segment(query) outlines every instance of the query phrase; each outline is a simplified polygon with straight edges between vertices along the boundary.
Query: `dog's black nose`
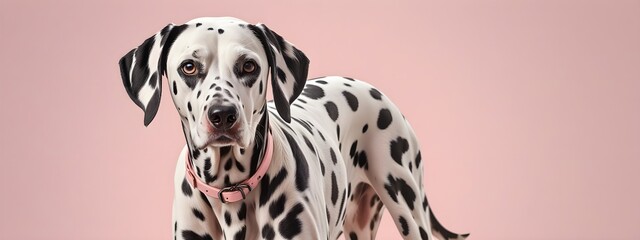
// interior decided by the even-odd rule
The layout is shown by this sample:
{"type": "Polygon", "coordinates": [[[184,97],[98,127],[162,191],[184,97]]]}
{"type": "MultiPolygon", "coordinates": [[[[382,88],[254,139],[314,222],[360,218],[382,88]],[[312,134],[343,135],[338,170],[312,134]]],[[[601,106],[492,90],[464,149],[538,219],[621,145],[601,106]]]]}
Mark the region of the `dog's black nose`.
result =
{"type": "Polygon", "coordinates": [[[232,127],[236,121],[238,116],[238,112],[234,106],[222,105],[212,106],[208,111],[208,116],[209,120],[214,127],[215,128],[220,130],[224,130],[228,129],[232,127]]]}

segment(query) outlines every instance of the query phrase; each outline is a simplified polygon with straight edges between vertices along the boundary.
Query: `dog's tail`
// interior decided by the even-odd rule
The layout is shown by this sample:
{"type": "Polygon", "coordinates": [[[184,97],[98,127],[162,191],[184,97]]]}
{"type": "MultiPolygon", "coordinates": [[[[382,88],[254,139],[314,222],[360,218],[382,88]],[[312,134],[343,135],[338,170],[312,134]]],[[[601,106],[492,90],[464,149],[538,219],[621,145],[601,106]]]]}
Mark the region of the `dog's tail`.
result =
{"type": "Polygon", "coordinates": [[[437,238],[441,240],[463,240],[467,238],[470,234],[469,233],[463,234],[458,234],[450,231],[440,224],[440,223],[436,218],[430,206],[429,207],[429,217],[431,225],[431,229],[433,234],[437,238]]]}

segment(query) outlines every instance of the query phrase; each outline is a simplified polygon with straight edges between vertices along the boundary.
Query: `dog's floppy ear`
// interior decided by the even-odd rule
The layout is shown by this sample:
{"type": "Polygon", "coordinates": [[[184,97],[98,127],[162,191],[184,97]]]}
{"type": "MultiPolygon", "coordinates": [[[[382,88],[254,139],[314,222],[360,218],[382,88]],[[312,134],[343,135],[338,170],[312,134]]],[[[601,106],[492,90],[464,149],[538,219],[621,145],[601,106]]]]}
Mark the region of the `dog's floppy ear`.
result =
{"type": "Polygon", "coordinates": [[[119,64],[122,79],[125,88],[130,98],[145,112],[144,121],[144,125],[148,126],[155,116],[159,106],[161,95],[162,75],[165,74],[166,58],[168,51],[178,35],[186,28],[186,25],[177,26],[173,24],[169,24],[154,35],[147,39],[139,46],[133,49],[120,59],[119,64]]]}
{"type": "Polygon", "coordinates": [[[249,25],[249,27],[260,40],[265,50],[267,56],[270,69],[271,81],[274,100],[278,113],[285,121],[290,122],[290,105],[299,95],[303,89],[307,78],[309,61],[305,54],[275,32],[271,30],[264,24],[249,25]]]}

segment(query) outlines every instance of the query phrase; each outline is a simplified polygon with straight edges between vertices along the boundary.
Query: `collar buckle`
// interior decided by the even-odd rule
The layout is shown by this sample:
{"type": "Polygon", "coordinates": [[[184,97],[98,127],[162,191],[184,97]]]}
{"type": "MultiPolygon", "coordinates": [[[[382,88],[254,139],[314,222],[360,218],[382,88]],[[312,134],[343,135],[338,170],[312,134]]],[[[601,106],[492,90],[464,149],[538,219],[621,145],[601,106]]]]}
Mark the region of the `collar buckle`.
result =
{"type": "Polygon", "coordinates": [[[227,202],[224,198],[223,193],[226,192],[240,192],[241,195],[243,200],[246,199],[246,194],[245,196],[244,188],[246,188],[249,192],[253,189],[248,184],[244,183],[240,183],[235,185],[222,188],[218,193],[218,197],[222,203],[226,203],[227,202]]]}

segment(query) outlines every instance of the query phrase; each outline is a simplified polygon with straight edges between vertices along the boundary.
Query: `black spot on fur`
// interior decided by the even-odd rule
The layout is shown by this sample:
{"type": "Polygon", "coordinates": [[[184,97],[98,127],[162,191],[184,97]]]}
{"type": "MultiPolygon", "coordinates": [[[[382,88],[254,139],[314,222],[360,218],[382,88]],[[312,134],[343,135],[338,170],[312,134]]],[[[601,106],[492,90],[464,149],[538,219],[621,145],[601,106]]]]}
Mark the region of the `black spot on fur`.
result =
{"type": "Polygon", "coordinates": [[[190,103],[191,102],[188,102],[187,107],[187,108],[190,113],[192,111],[192,107],[190,103]]]}
{"type": "Polygon", "coordinates": [[[393,160],[400,165],[402,165],[402,155],[406,152],[407,152],[409,148],[409,144],[407,140],[406,139],[401,137],[397,137],[397,139],[391,141],[390,144],[390,153],[393,160]]]}
{"type": "Polygon", "coordinates": [[[409,234],[409,229],[408,224],[405,218],[401,216],[399,218],[400,225],[401,223],[402,233],[405,237],[406,236],[409,234]]]}
{"type": "Polygon", "coordinates": [[[202,25],[202,23],[196,23],[196,27],[198,27],[202,25]]]}
{"type": "Polygon", "coordinates": [[[370,224],[370,230],[373,231],[375,227],[376,219],[375,215],[374,218],[371,219],[370,224]]]}
{"type": "Polygon", "coordinates": [[[177,93],[177,85],[175,81],[174,80],[172,86],[173,84],[173,91],[174,95],[177,95],[178,91],[177,93]]]}
{"type": "MultiPolygon", "coordinates": [[[[298,118],[292,117],[292,120],[298,123],[302,126],[312,135],[313,135],[313,130],[310,124],[298,118]]],[[[295,102],[294,105],[296,105],[295,102]]],[[[311,144],[306,144],[309,145],[311,144]]]]}
{"type": "Polygon", "coordinates": [[[334,148],[330,148],[330,153],[331,159],[334,165],[335,164],[337,163],[337,158],[335,153],[333,149],[334,148]]]}
{"type": "Polygon", "coordinates": [[[359,104],[357,97],[355,96],[351,93],[347,91],[343,91],[343,94],[347,101],[347,102],[350,107],[354,112],[357,111],[359,104]]]}
{"type": "Polygon", "coordinates": [[[211,204],[205,194],[199,191],[200,195],[201,198],[203,202],[205,202],[206,205],[210,208],[212,207],[211,204]]]}
{"type": "Polygon", "coordinates": [[[267,240],[273,240],[275,237],[275,232],[271,225],[267,223],[267,224],[264,225],[261,232],[263,238],[267,240]]]}
{"type": "Polygon", "coordinates": [[[355,156],[356,152],[356,151],[358,148],[358,142],[357,140],[355,141],[351,144],[351,149],[349,151],[349,157],[350,155],[352,159],[355,156]]]}
{"type": "Polygon", "coordinates": [[[182,236],[184,239],[185,240],[213,240],[211,236],[209,234],[205,234],[201,236],[193,231],[189,230],[183,230],[182,232],[182,236]]]}
{"type": "Polygon", "coordinates": [[[230,153],[232,148],[229,146],[225,146],[227,147],[221,147],[220,150],[220,156],[225,156],[230,153]]]}
{"type": "Polygon", "coordinates": [[[269,207],[269,212],[272,219],[274,219],[284,212],[284,209],[286,201],[286,196],[283,194],[281,194],[277,199],[272,202],[271,203],[269,207]]]}
{"type": "Polygon", "coordinates": [[[297,191],[303,191],[308,188],[309,180],[308,175],[309,177],[309,173],[308,164],[306,158],[303,151],[299,147],[296,141],[290,134],[283,130],[283,132],[288,141],[294,158],[296,162],[296,176],[295,180],[297,191]]]}
{"type": "Polygon", "coordinates": [[[244,174],[245,170],[245,167],[238,161],[234,161],[235,163],[236,168],[241,172],[243,172],[244,174]]]}
{"type": "Polygon", "coordinates": [[[330,222],[331,216],[327,207],[325,207],[326,214],[327,218],[327,223],[329,226],[330,222]]]}
{"type": "Polygon", "coordinates": [[[224,178],[224,185],[227,186],[231,185],[229,174],[228,176],[227,174],[224,178]]]}
{"type": "Polygon", "coordinates": [[[319,99],[325,96],[324,90],[321,88],[317,86],[309,84],[308,83],[301,94],[312,99],[319,99]]]}
{"type": "Polygon", "coordinates": [[[345,190],[347,189],[343,190],[343,193],[340,201],[340,205],[338,213],[339,215],[337,217],[336,222],[336,226],[338,226],[339,222],[340,222],[343,211],[344,204],[345,202],[345,198],[347,194],[345,190]]]}
{"type": "Polygon", "coordinates": [[[421,240],[428,240],[428,236],[426,232],[423,228],[424,227],[419,227],[420,237],[421,235],[421,240]]]}
{"type": "Polygon", "coordinates": [[[215,29],[213,28],[208,28],[207,30],[211,31],[215,29]]]}
{"type": "Polygon", "coordinates": [[[366,170],[368,170],[368,159],[365,151],[360,151],[362,152],[357,153],[355,157],[354,158],[354,166],[358,166],[365,169],[366,170]]]}
{"type": "MultiPolygon", "coordinates": [[[[218,29],[218,33],[221,34],[225,33],[224,32],[224,30],[222,29],[218,29]]],[[[244,239],[244,238],[243,237],[243,239],[244,239]]]]}
{"type": "Polygon", "coordinates": [[[362,133],[366,133],[368,129],[368,124],[365,124],[362,129],[362,133]]]}
{"type": "MultiPolygon", "coordinates": [[[[194,149],[191,153],[191,155],[192,159],[196,160],[198,159],[200,155],[200,151],[196,149],[194,149]]],[[[190,109],[189,109],[190,111],[192,110],[190,109]]]]}
{"type": "Polygon", "coordinates": [[[330,101],[324,104],[325,108],[330,118],[334,121],[336,121],[339,115],[338,109],[335,103],[334,103],[330,101]]]}
{"type": "Polygon", "coordinates": [[[246,204],[243,203],[240,208],[240,210],[239,210],[237,215],[239,220],[244,220],[246,217],[246,208],[247,210],[246,204]]]}
{"type": "Polygon", "coordinates": [[[235,234],[234,236],[234,240],[245,240],[246,234],[246,226],[243,226],[240,231],[235,234]]]}
{"type": "Polygon", "coordinates": [[[203,161],[205,162],[204,167],[204,175],[205,181],[206,183],[210,183],[216,180],[217,178],[217,176],[213,175],[211,175],[210,170],[212,166],[212,164],[210,158],[207,158],[203,161]]]}
{"type": "Polygon", "coordinates": [[[415,193],[412,188],[408,185],[404,179],[400,178],[394,178],[390,173],[387,178],[389,183],[385,184],[384,187],[387,191],[390,197],[396,202],[398,202],[397,196],[399,191],[410,209],[413,210],[414,208],[414,204],[416,197],[415,193]]]}
{"type": "Polygon", "coordinates": [[[234,97],[232,93],[227,89],[225,89],[224,92],[230,99],[233,99],[234,97]]]}
{"type": "Polygon", "coordinates": [[[185,195],[191,197],[193,193],[190,185],[186,179],[187,178],[183,179],[182,186],[181,184],[182,191],[185,195]]]}
{"type": "Polygon", "coordinates": [[[224,170],[227,171],[228,171],[232,168],[233,164],[232,166],[234,160],[232,159],[228,159],[224,166],[224,170]]]}
{"type": "Polygon", "coordinates": [[[387,109],[381,109],[378,116],[377,124],[378,128],[382,129],[383,130],[387,128],[391,123],[392,121],[392,117],[391,112],[387,109]]]}
{"type": "Polygon", "coordinates": [[[261,189],[260,202],[259,206],[264,206],[266,203],[271,197],[273,193],[279,186],[281,184],[288,174],[287,170],[284,167],[271,179],[270,180],[268,175],[265,175],[260,185],[261,189]]]}
{"type": "Polygon", "coordinates": [[[232,222],[231,216],[229,212],[227,211],[225,211],[224,216],[225,222],[227,226],[230,226],[232,222]]]}
{"type": "Polygon", "coordinates": [[[318,134],[322,140],[322,141],[326,141],[325,137],[324,136],[320,130],[316,131],[318,132],[318,134]]]}
{"type": "Polygon", "coordinates": [[[302,224],[300,220],[299,220],[297,216],[304,211],[304,207],[301,203],[297,203],[287,214],[284,218],[279,225],[279,231],[281,235],[285,238],[290,239],[299,234],[302,230],[302,224]]]}
{"type": "Polygon", "coordinates": [[[276,70],[277,76],[280,80],[282,83],[286,83],[286,75],[284,71],[279,67],[276,67],[276,70]]]}
{"type": "Polygon", "coordinates": [[[202,212],[195,208],[193,208],[192,211],[195,217],[201,220],[202,221],[206,220],[205,219],[205,217],[202,212]]]}
{"type": "Polygon", "coordinates": [[[357,240],[358,239],[357,236],[355,232],[352,232],[348,235],[350,236],[350,240],[357,240]]]}
{"type": "Polygon", "coordinates": [[[415,160],[415,164],[416,168],[418,168],[421,162],[421,153],[419,150],[418,153],[416,156],[415,160]]]}
{"type": "Polygon", "coordinates": [[[337,183],[335,172],[332,172],[331,175],[331,198],[333,205],[335,205],[337,201],[339,191],[337,183]]]}
{"type": "Polygon", "coordinates": [[[357,149],[357,145],[358,141],[357,140],[353,142],[350,148],[350,152],[349,153],[351,158],[353,158],[355,155],[357,149]]]}
{"type": "Polygon", "coordinates": [[[389,173],[388,178],[389,183],[384,185],[384,187],[387,191],[388,194],[394,202],[398,203],[397,196],[398,190],[395,178],[390,174],[389,173]]]}
{"type": "Polygon", "coordinates": [[[370,91],[371,96],[375,99],[380,100],[382,95],[377,89],[373,88],[370,91]]]}
{"type": "Polygon", "coordinates": [[[427,198],[425,194],[422,205],[424,213],[425,212],[426,212],[428,204],[427,198]]]}

